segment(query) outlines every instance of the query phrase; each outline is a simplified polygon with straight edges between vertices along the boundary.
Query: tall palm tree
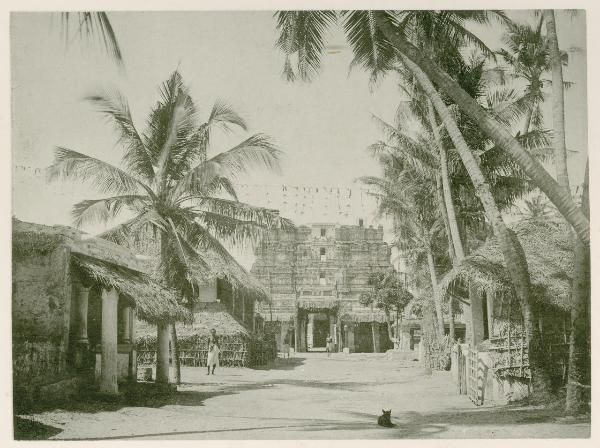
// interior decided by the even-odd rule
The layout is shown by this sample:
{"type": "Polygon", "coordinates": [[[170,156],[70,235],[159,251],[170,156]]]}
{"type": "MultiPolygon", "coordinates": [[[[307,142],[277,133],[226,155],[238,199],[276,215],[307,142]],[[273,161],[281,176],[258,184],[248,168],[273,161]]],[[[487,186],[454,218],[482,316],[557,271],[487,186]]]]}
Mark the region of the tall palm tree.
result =
{"type": "MultiPolygon", "coordinates": [[[[404,19],[420,12],[370,11],[352,11],[341,13],[343,24],[355,54],[354,63],[362,65],[371,72],[378,73],[385,70],[398,59],[411,71],[432,102],[469,174],[496,235],[500,241],[515,291],[520,301],[528,339],[531,367],[535,393],[542,397],[547,396],[549,381],[543,366],[544,360],[541,354],[541,340],[535,325],[529,298],[530,283],[526,260],[520,242],[506,227],[486,179],[482,174],[478,159],[470,150],[453,117],[437,89],[451,99],[496,146],[507,152],[536,185],[544,192],[575,229],[582,240],[589,243],[589,221],[569,195],[565,193],[537,160],[520,143],[498,119],[488,112],[428,54],[411,42],[412,25],[413,21],[404,19]]],[[[318,68],[319,57],[322,52],[324,29],[336,18],[319,11],[300,13],[279,13],[278,27],[283,30],[282,35],[288,38],[287,45],[278,45],[287,54],[298,53],[299,73],[314,74],[318,68]],[[325,19],[320,21],[318,27],[311,27],[312,20],[299,21],[297,14],[321,15],[325,19]],[[307,41],[314,51],[305,51],[307,41]]],[[[458,11],[454,25],[448,25],[451,19],[445,18],[440,25],[473,40],[473,36],[460,26],[471,12],[458,11]]],[[[488,18],[485,12],[475,10],[472,17],[480,22],[486,22],[488,18]]]]}
{"type": "Polygon", "coordinates": [[[543,15],[546,25],[548,44],[549,48],[550,64],[552,71],[553,115],[553,145],[555,152],[555,160],[557,180],[559,186],[565,190],[565,193],[570,195],[569,180],[567,165],[567,152],[565,138],[564,107],[564,85],[562,69],[563,59],[559,48],[556,27],[554,10],[544,10],[543,15]]]}
{"type": "MultiPolygon", "coordinates": [[[[117,91],[107,92],[87,98],[96,109],[114,124],[119,140],[124,150],[120,167],[67,148],[56,148],[54,163],[48,168],[49,179],[70,179],[86,182],[102,193],[111,193],[110,197],[82,201],[74,205],[72,213],[76,226],[98,222],[107,223],[127,211],[128,220],[103,233],[102,237],[117,241],[152,234],[160,241],[161,270],[164,282],[180,291],[185,289],[185,283],[192,281],[194,270],[212,271],[208,254],[227,263],[234,262],[222,242],[240,243],[255,238],[264,228],[290,224],[272,211],[238,202],[232,181],[239,174],[251,169],[277,170],[280,152],[266,135],[255,133],[234,147],[211,158],[207,155],[212,135],[217,129],[228,130],[235,128],[247,131],[247,124],[236,112],[222,102],[215,103],[206,122],[200,123],[198,111],[179,72],[175,71],[160,87],[160,97],[149,113],[144,132],[139,132],[133,120],[126,98],[117,91]]],[[[158,324],[156,382],[168,382],[168,324],[158,324]]]]}
{"type": "MultiPolygon", "coordinates": [[[[441,67],[412,43],[410,33],[411,16],[417,15],[420,11],[340,11],[339,16],[355,55],[353,65],[364,66],[376,77],[385,72],[400,55],[412,61],[432,80],[443,93],[453,100],[494,143],[508,153],[522,168],[531,179],[548,197],[576,231],[582,240],[589,245],[589,221],[569,195],[565,193],[552,177],[543,167],[493,115],[487,112],[441,67]]],[[[285,11],[277,13],[277,26],[281,33],[276,45],[287,55],[283,73],[290,79],[295,76],[291,57],[297,58],[297,72],[302,79],[308,80],[318,72],[320,65],[320,58],[325,48],[324,37],[327,28],[338,20],[338,14],[334,11],[285,11]]],[[[468,19],[484,23],[489,22],[489,13],[485,11],[443,11],[444,20],[440,21],[444,27],[476,44],[481,42],[463,26],[468,19]]],[[[494,12],[496,16],[504,17],[500,12],[494,12]]]]}
{"type": "MultiPolygon", "coordinates": [[[[585,398],[585,390],[588,385],[590,368],[589,340],[590,336],[590,316],[588,312],[591,294],[590,283],[590,248],[574,235],[573,242],[575,253],[574,275],[572,287],[571,332],[570,340],[568,378],[566,404],[566,412],[570,414],[576,414],[585,410],[587,404],[585,398]]],[[[570,186],[567,164],[567,153],[565,137],[564,92],[564,87],[562,67],[564,58],[559,48],[554,10],[543,10],[543,16],[546,26],[552,75],[553,123],[553,145],[555,149],[555,162],[557,182],[570,195],[570,186]]],[[[589,219],[588,163],[586,160],[586,167],[582,198],[582,210],[589,219]]]]}
{"type": "Polygon", "coordinates": [[[432,60],[420,52],[418,48],[409,41],[399,23],[395,13],[384,11],[370,12],[377,25],[377,29],[381,32],[406,60],[410,60],[421,71],[446,95],[453,100],[494,143],[508,153],[532,180],[538,188],[542,190],[565,218],[573,227],[584,243],[589,244],[589,221],[573,200],[532,155],[526,151],[516,138],[472,97],[451,76],[432,60]]]}

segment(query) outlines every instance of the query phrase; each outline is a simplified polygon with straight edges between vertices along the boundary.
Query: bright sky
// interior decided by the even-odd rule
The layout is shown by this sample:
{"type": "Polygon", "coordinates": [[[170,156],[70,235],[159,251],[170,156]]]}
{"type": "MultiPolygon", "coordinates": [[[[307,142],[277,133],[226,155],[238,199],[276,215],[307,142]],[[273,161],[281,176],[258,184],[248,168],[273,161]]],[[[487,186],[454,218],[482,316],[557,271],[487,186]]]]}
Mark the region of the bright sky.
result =
{"type": "MultiPolygon", "coordinates": [[[[50,165],[54,146],[65,146],[108,161],[117,162],[121,155],[113,130],[81,98],[106,86],[117,85],[128,98],[138,127],[142,128],[147,112],[157,97],[157,86],[179,67],[200,109],[208,112],[215,99],[224,99],[248,119],[252,132],[264,132],[273,137],[285,154],[282,177],[255,175],[240,180],[252,184],[326,185],[349,186],[358,176],[378,174],[377,166],[365,148],[382,136],[370,118],[373,113],[390,120],[401,97],[393,78],[389,78],[376,87],[370,88],[367,75],[357,68],[348,74],[351,52],[349,48],[325,57],[322,74],[310,84],[289,84],[280,77],[283,57],[273,46],[276,38],[275,23],[271,12],[195,12],[175,13],[152,12],[148,13],[109,13],[126,62],[126,73],[122,75],[102,52],[73,41],[66,52],[60,37],[58,16],[39,13],[17,13],[12,15],[11,26],[14,195],[13,214],[21,219],[49,224],[70,224],[69,210],[74,202],[96,196],[89,188],[70,184],[45,185],[36,170],[50,165]]],[[[587,144],[585,68],[585,17],[581,15],[573,19],[559,13],[558,27],[561,49],[579,48],[580,52],[573,53],[564,78],[576,84],[566,93],[568,147],[581,152],[571,155],[572,184],[581,182],[587,144]]],[[[493,49],[501,46],[497,27],[475,30],[493,49]]],[[[241,134],[217,140],[213,152],[220,152],[245,137],[241,134]]],[[[331,36],[330,45],[346,44],[338,30],[331,36]]],[[[529,16],[521,12],[512,16],[521,20],[529,16]]],[[[550,106],[546,123],[551,124],[550,106]]]]}

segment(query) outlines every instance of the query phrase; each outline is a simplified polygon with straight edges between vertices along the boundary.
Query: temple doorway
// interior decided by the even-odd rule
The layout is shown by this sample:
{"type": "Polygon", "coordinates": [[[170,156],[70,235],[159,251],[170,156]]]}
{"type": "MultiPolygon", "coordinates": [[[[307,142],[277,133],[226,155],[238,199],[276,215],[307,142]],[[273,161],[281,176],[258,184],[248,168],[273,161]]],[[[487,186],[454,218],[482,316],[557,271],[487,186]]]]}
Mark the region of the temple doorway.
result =
{"type": "Polygon", "coordinates": [[[326,348],[326,339],[329,333],[329,320],[326,315],[324,319],[315,319],[314,323],[313,332],[313,348],[326,348]]]}

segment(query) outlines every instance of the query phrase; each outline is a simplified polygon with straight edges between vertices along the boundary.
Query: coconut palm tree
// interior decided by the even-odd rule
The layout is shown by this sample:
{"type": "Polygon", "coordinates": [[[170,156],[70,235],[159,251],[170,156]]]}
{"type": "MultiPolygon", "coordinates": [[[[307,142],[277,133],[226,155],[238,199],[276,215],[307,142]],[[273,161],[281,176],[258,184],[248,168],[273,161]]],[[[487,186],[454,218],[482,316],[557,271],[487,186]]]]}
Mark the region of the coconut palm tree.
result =
{"type": "MultiPolygon", "coordinates": [[[[215,130],[247,129],[247,124],[233,109],[221,102],[215,103],[206,122],[199,123],[199,113],[179,72],[175,71],[160,87],[160,97],[149,113],[145,131],[139,132],[133,120],[126,98],[115,90],[88,97],[88,101],[114,124],[119,142],[124,149],[120,167],[62,146],[56,149],[54,161],[47,171],[50,179],[68,179],[86,182],[102,193],[110,193],[109,197],[81,201],[74,205],[72,213],[76,226],[98,222],[107,223],[127,212],[126,221],[105,232],[100,236],[116,241],[152,234],[160,241],[161,272],[165,283],[185,293],[186,283],[191,284],[194,270],[212,271],[209,255],[227,263],[235,262],[222,243],[227,242],[235,244],[254,239],[264,228],[291,224],[272,211],[238,202],[232,181],[239,174],[251,169],[277,170],[280,153],[267,135],[254,134],[230,149],[209,158],[207,152],[215,130]]],[[[168,382],[168,324],[158,325],[156,382],[168,382]]]]}
{"type": "Polygon", "coordinates": [[[525,119],[522,134],[528,133],[531,125],[538,129],[543,128],[543,114],[541,108],[545,98],[543,90],[544,84],[543,74],[550,69],[550,60],[547,39],[541,33],[541,20],[536,28],[526,24],[508,24],[508,30],[503,36],[504,47],[497,52],[509,66],[511,70],[510,76],[526,82],[522,97],[518,100],[517,105],[526,111],[525,119]]]}
{"type": "MultiPolygon", "coordinates": [[[[420,11],[340,11],[339,18],[354,52],[353,65],[363,66],[376,78],[393,66],[399,55],[411,61],[425,73],[445,95],[452,99],[494,143],[508,153],[532,180],[548,197],[576,231],[582,240],[589,245],[589,221],[569,195],[565,193],[552,177],[543,167],[493,115],[487,112],[438,64],[411,42],[412,23],[411,18],[418,15],[420,11]]],[[[281,33],[276,45],[287,55],[283,73],[291,80],[298,74],[302,80],[308,80],[318,72],[322,55],[325,48],[324,37],[328,27],[336,22],[339,14],[334,11],[286,11],[277,13],[277,27],[281,33]],[[296,72],[291,58],[296,58],[296,72]]],[[[464,27],[464,23],[470,19],[485,24],[491,19],[488,11],[442,11],[444,16],[439,25],[454,35],[462,35],[476,46],[481,41],[464,27]]],[[[494,11],[493,15],[503,18],[504,14],[494,11]]]]}

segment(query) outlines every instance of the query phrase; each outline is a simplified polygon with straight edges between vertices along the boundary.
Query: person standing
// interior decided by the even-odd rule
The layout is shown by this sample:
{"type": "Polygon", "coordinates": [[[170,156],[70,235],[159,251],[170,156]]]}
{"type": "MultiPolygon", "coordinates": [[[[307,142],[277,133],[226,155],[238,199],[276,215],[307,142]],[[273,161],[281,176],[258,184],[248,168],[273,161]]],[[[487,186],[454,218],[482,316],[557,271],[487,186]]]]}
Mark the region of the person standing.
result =
{"type": "Polygon", "coordinates": [[[213,327],[210,331],[208,344],[207,365],[208,370],[207,375],[210,375],[212,366],[212,373],[214,376],[215,368],[219,365],[219,361],[220,347],[216,331],[213,327]]]}
{"type": "Polygon", "coordinates": [[[333,339],[330,334],[329,336],[328,334],[326,341],[326,346],[327,356],[330,357],[332,352],[333,352],[333,339]]]}
{"type": "Polygon", "coordinates": [[[216,343],[210,343],[208,352],[207,361],[207,366],[208,370],[207,375],[211,375],[211,366],[212,368],[212,373],[214,376],[215,369],[219,364],[219,357],[220,349],[216,343]]]}
{"type": "Polygon", "coordinates": [[[285,358],[289,358],[290,356],[290,340],[289,333],[286,333],[283,344],[283,357],[285,358]]]}

